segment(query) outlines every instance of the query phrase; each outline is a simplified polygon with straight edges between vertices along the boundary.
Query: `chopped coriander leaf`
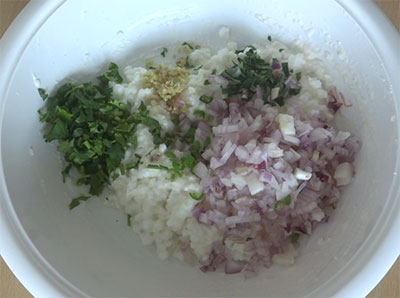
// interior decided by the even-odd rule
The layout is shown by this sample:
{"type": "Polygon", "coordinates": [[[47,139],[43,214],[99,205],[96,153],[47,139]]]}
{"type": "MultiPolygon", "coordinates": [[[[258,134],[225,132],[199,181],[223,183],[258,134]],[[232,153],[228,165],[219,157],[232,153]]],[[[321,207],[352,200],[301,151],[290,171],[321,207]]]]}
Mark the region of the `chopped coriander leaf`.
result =
{"type": "Polygon", "coordinates": [[[206,79],[204,82],[204,85],[209,85],[210,84],[209,80],[206,79]]]}
{"type": "Polygon", "coordinates": [[[69,209],[71,210],[79,205],[82,201],[86,201],[91,197],[89,196],[79,196],[75,198],[71,200],[71,201],[69,205],[69,209]]]}
{"type": "Polygon", "coordinates": [[[269,41],[270,41],[271,43],[272,39],[270,35],[269,34],[267,38],[268,40],[269,41]]]}
{"type": "Polygon", "coordinates": [[[66,166],[62,172],[62,178],[64,184],[66,181],[66,179],[72,167],[72,164],[70,164],[66,166]]]}
{"type": "Polygon", "coordinates": [[[161,135],[162,131],[162,129],[160,123],[155,119],[149,116],[149,112],[147,108],[143,102],[141,102],[137,112],[133,115],[133,119],[134,117],[136,123],[140,123],[148,127],[149,130],[153,137],[154,144],[158,146],[164,142],[164,140],[161,135]]]}
{"type": "Polygon", "coordinates": [[[160,53],[162,57],[166,57],[165,56],[168,51],[168,49],[164,47],[163,48],[161,53],[160,53]]]}
{"type": "Polygon", "coordinates": [[[291,196],[289,195],[287,196],[282,200],[277,201],[275,204],[274,209],[275,211],[279,211],[281,208],[281,207],[290,205],[291,201],[291,196]]]}
{"type": "Polygon", "coordinates": [[[127,214],[127,224],[130,228],[131,226],[131,219],[133,217],[129,214],[127,214]]]}
{"type": "Polygon", "coordinates": [[[217,70],[215,69],[213,69],[212,72],[212,74],[216,74],[217,70]]]}
{"type": "Polygon", "coordinates": [[[104,83],[107,83],[111,81],[118,83],[122,83],[123,80],[120,74],[119,73],[118,67],[115,63],[111,62],[109,66],[109,68],[105,73],[98,77],[99,80],[104,83]]]}
{"type": "Polygon", "coordinates": [[[129,143],[134,146],[137,141],[133,135],[137,124],[142,122],[134,118],[129,111],[128,106],[111,98],[112,89],[108,85],[109,81],[122,82],[122,78],[119,74],[117,64],[110,63],[109,69],[103,74],[98,77],[99,83],[90,82],[76,84],[68,83],[63,85],[55,91],[53,95],[46,97],[45,107],[39,111],[40,121],[45,123],[44,138],[46,142],[58,141],[58,149],[64,156],[67,165],[62,173],[64,182],[72,166],[78,171],[78,178],[76,182],[80,185],[88,185],[90,195],[99,195],[108,184],[119,176],[115,171],[118,167],[123,172],[124,168],[120,166],[129,143]]]}
{"type": "Polygon", "coordinates": [[[38,91],[42,99],[45,100],[48,98],[48,94],[46,92],[43,88],[38,88],[38,91]]]}
{"type": "Polygon", "coordinates": [[[213,99],[213,97],[205,95],[201,95],[203,96],[200,96],[200,101],[201,101],[207,104],[211,103],[213,99]]]}
{"type": "Polygon", "coordinates": [[[248,237],[247,236],[246,241],[250,241],[254,239],[252,237],[248,237]]]}
{"type": "Polygon", "coordinates": [[[300,236],[301,235],[297,233],[293,233],[288,237],[290,237],[291,243],[295,244],[295,242],[296,244],[298,240],[300,236]]]}
{"type": "Polygon", "coordinates": [[[203,198],[204,194],[205,193],[202,193],[199,195],[195,193],[189,193],[190,197],[195,200],[199,201],[203,198]]]}
{"type": "Polygon", "coordinates": [[[281,52],[285,50],[282,48],[278,50],[280,51],[278,52],[281,52]]]}

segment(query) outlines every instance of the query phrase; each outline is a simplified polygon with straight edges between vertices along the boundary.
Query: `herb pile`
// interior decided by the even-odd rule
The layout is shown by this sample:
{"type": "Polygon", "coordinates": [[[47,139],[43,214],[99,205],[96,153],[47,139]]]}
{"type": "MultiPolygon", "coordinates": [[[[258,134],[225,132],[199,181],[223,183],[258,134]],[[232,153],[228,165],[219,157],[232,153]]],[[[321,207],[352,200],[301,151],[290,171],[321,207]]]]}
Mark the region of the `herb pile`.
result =
{"type": "Polygon", "coordinates": [[[243,100],[247,101],[251,100],[256,93],[258,88],[264,102],[268,103],[277,104],[281,106],[284,104],[284,100],[291,96],[299,93],[301,88],[298,82],[301,77],[301,73],[296,73],[295,77],[292,76],[293,70],[289,70],[288,62],[279,63],[277,59],[273,59],[271,64],[266,62],[257,54],[256,50],[253,46],[249,46],[245,50],[237,51],[237,62],[233,61],[235,65],[225,70],[220,74],[228,81],[228,85],[221,90],[229,96],[240,94],[243,100]]]}
{"type": "MultiPolygon", "coordinates": [[[[106,185],[110,184],[110,179],[116,179],[121,174],[125,174],[125,169],[137,168],[141,157],[137,155],[138,161],[132,164],[121,164],[128,146],[137,146],[137,140],[134,134],[136,126],[140,123],[147,126],[153,135],[156,146],[165,141],[162,136],[161,127],[157,120],[150,117],[146,106],[142,103],[135,114],[130,113],[130,107],[112,98],[112,90],[109,86],[110,81],[121,83],[123,78],[119,75],[117,64],[111,63],[108,70],[102,75],[98,77],[98,83],[91,82],[80,84],[67,83],[58,88],[53,96],[48,96],[43,89],[39,89],[39,93],[46,102],[45,107],[39,111],[40,121],[46,123],[44,137],[46,142],[58,141],[58,150],[63,154],[67,164],[62,173],[64,182],[73,167],[78,171],[79,177],[77,181],[77,185],[89,185],[89,195],[100,195],[106,185]]],[[[90,196],[79,196],[71,201],[70,209],[74,208],[82,201],[87,200],[90,196]]]]}

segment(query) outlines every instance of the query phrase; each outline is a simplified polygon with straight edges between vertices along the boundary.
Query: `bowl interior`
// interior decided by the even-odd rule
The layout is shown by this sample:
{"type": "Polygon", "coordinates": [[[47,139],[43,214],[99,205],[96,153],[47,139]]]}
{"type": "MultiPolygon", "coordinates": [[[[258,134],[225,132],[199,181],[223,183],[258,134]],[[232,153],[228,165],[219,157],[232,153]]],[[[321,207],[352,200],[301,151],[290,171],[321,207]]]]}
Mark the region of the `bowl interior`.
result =
{"type": "Polygon", "coordinates": [[[45,22],[29,42],[15,69],[6,94],[2,127],[2,158],[7,189],[18,218],[30,239],[44,258],[67,280],[87,295],[96,296],[280,296],[332,295],[357,273],[347,269],[358,263],[367,261],[369,250],[361,251],[371,237],[371,231],[381,233],[376,224],[390,212],[391,196],[397,158],[397,119],[395,102],[384,66],[369,38],[350,15],[335,1],[288,1],[266,1],[238,2],[233,6],[227,1],[162,1],[126,2],[121,6],[107,0],[100,5],[94,0],[81,2],[67,1],[45,22]],[[126,224],[126,218],[122,213],[104,205],[101,199],[93,199],[71,212],[68,208],[69,200],[80,191],[73,186],[61,183],[62,162],[54,144],[50,145],[43,141],[37,111],[43,104],[36,90],[38,86],[50,90],[66,76],[78,79],[92,79],[110,60],[120,65],[132,64],[139,65],[144,57],[159,55],[159,49],[191,39],[216,50],[226,42],[217,37],[220,26],[230,26],[231,39],[244,46],[253,43],[262,43],[269,35],[286,43],[302,40],[314,46],[323,62],[331,69],[338,87],[352,103],[352,107],[342,109],[337,119],[337,126],[350,131],[362,140],[362,148],[356,160],[356,176],[352,185],[345,189],[337,209],[328,223],[319,226],[312,237],[302,242],[301,252],[296,264],[291,267],[273,267],[248,280],[219,273],[205,273],[175,260],[160,261],[152,247],[143,247],[139,238],[126,224]]]}

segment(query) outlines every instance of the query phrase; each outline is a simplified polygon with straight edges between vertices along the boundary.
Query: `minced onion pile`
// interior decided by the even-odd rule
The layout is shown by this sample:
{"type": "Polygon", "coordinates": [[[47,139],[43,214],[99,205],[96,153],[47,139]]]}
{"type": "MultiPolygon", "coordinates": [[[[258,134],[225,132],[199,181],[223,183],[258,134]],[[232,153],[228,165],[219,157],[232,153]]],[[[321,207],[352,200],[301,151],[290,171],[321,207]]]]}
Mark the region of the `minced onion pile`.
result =
{"type": "MultiPolygon", "coordinates": [[[[116,65],[112,63],[108,71],[100,77],[100,84],[67,84],[49,97],[42,88],[39,91],[48,104],[41,112],[41,120],[48,125],[45,135],[46,142],[56,140],[68,164],[63,172],[63,177],[67,176],[71,168],[76,168],[81,176],[76,182],[90,186],[90,195],[99,195],[105,186],[110,184],[121,175],[129,175],[129,171],[139,169],[142,156],[136,155],[135,163],[123,164],[124,151],[139,144],[134,132],[138,125],[146,125],[153,136],[155,146],[163,146],[163,152],[172,164],[170,168],[155,162],[146,166],[151,169],[170,172],[172,180],[188,172],[196,175],[200,181],[203,193],[191,193],[189,198],[198,201],[193,210],[193,215],[200,224],[215,226],[223,240],[214,243],[208,258],[200,261],[202,271],[213,271],[222,266],[228,274],[242,272],[247,276],[253,274],[258,263],[268,267],[273,263],[292,264],[296,255],[296,246],[301,235],[310,235],[318,222],[327,222],[340,196],[340,188],[350,183],[354,174],[353,161],[361,143],[350,133],[336,130],[319,110],[305,112],[290,100],[301,92],[301,72],[294,73],[289,64],[275,59],[266,62],[259,56],[255,47],[251,46],[237,52],[232,66],[220,73],[212,72],[203,84],[220,86],[224,97],[218,98],[205,94],[198,99],[207,105],[204,110],[196,110],[190,116],[180,95],[186,88],[188,72],[193,71],[188,58],[180,59],[174,68],[163,64],[157,67],[151,66],[144,77],[143,84],[146,88],[153,88],[160,101],[165,101],[165,105],[175,126],[174,133],[164,132],[157,120],[151,117],[144,103],[133,113],[129,113],[130,107],[113,99],[108,83],[123,82],[116,65]],[[293,104],[291,113],[281,111],[283,106],[293,104]],[[184,156],[177,157],[174,151],[186,152],[184,156]]],[[[328,93],[327,107],[333,115],[345,104],[342,93],[333,88],[328,93]]],[[[70,210],[86,200],[91,196],[80,196],[71,201],[70,210]]],[[[194,48],[188,43],[183,43],[190,53],[194,48]]],[[[164,48],[161,54],[164,58],[168,50],[164,48]]],[[[131,224],[131,214],[127,222],[131,224]]]]}
{"type": "Polygon", "coordinates": [[[301,114],[290,115],[282,114],[258,98],[245,103],[237,97],[228,101],[218,100],[210,107],[220,124],[211,128],[204,125],[203,129],[211,129],[214,135],[210,147],[203,154],[204,161],[198,163],[194,170],[200,178],[205,194],[204,200],[195,207],[194,214],[201,223],[216,225],[224,235],[224,242],[232,240],[245,246],[246,260],[235,260],[231,252],[221,244],[215,246],[207,262],[203,263],[202,271],[215,270],[220,263],[225,261],[226,273],[235,273],[243,270],[251,272],[256,264],[261,263],[268,267],[274,254],[280,254],[277,263],[293,263],[294,253],[293,246],[301,235],[310,235],[318,222],[326,222],[335,206],[340,194],[339,187],[350,183],[354,172],[352,163],[359,146],[358,141],[348,133],[338,132],[331,126],[320,119],[319,113],[315,112],[311,119],[303,119],[301,114]],[[282,255],[283,252],[293,252],[286,255],[282,255]]]}

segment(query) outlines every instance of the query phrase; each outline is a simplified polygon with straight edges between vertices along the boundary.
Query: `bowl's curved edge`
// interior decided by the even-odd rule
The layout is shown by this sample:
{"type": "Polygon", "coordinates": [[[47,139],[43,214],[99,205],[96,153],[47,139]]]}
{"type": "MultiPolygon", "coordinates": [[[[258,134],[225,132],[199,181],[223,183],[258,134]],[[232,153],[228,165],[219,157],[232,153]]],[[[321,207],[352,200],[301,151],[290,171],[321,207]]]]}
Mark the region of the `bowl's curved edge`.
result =
{"type": "MultiPolygon", "coordinates": [[[[9,200],[4,178],[4,174],[1,170],[0,175],[1,190],[0,229],[3,239],[0,243],[0,252],[6,262],[24,286],[35,296],[86,296],[70,284],[51,267],[35,248],[25,233],[16,216],[9,200]]],[[[379,237],[382,241],[379,246],[375,241],[377,248],[373,250],[371,259],[368,263],[360,267],[359,272],[354,278],[348,281],[340,291],[332,294],[341,297],[364,296],[368,294],[383,277],[394,263],[400,252],[400,245],[394,242],[400,228],[400,216],[385,219],[383,224],[391,226],[386,233],[379,237]]],[[[25,47],[21,46],[22,42],[28,42],[34,34],[46,20],[66,0],[59,0],[50,2],[31,1],[3,36],[0,45],[0,49],[6,54],[0,63],[1,69],[9,69],[18,62],[18,58],[25,47]],[[36,18],[27,18],[35,13],[36,18]],[[19,51],[12,51],[13,47],[19,51]],[[24,30],[24,35],[20,34],[24,30]],[[18,35],[18,41],[15,40],[18,35]]],[[[359,23],[363,23],[361,16],[367,16],[382,24],[381,31],[386,33],[380,36],[380,42],[374,45],[388,68],[388,76],[399,75],[399,65],[395,63],[391,65],[387,62],[399,59],[394,46],[390,51],[382,55],[384,47],[397,40],[400,44],[400,35],[387,18],[372,1],[368,1],[370,5],[365,5],[365,2],[340,0],[339,3],[349,12],[357,11],[357,14],[351,14],[359,23]]],[[[12,75],[11,71],[0,83],[0,91],[6,92],[6,85],[12,75]]],[[[394,94],[400,101],[400,87],[393,84],[394,94]]],[[[399,196],[398,183],[392,191],[392,196],[399,196]]],[[[3,114],[4,102],[0,102],[0,110],[3,114]]],[[[399,159],[397,159],[396,169],[400,169],[399,159]]],[[[0,159],[0,169],[3,163],[0,159]]],[[[5,98],[1,93],[0,98],[5,98]]],[[[398,199],[396,205],[400,204],[398,199]]],[[[396,211],[394,207],[392,214],[396,211]]]]}
{"type": "MultiPolygon", "coordinates": [[[[0,241],[0,253],[10,269],[31,294],[38,297],[43,296],[53,297],[68,296],[81,297],[86,295],[71,284],[66,280],[46,261],[33,244],[25,232],[18,219],[10,200],[8,193],[3,170],[0,170],[0,183],[1,187],[0,192],[0,233],[2,236],[2,241],[0,241]]],[[[66,0],[58,0],[56,1],[31,1],[20,13],[4,34],[0,41],[0,52],[5,54],[0,61],[0,69],[14,69],[27,45],[35,34],[46,21],[66,0]]],[[[4,101],[8,83],[13,75],[13,70],[5,73],[0,82],[0,114],[3,115],[5,102],[4,101]]],[[[3,169],[2,154],[0,151],[0,169],[3,169]]],[[[0,132],[2,125],[2,121],[0,121],[0,132]]],[[[0,138],[0,149],[1,151],[1,136],[0,138]]]]}
{"type": "MultiPolygon", "coordinates": [[[[368,295],[383,278],[393,265],[400,254],[400,243],[398,240],[398,232],[400,229],[400,217],[398,213],[400,209],[400,182],[394,177],[391,192],[391,199],[389,203],[394,203],[390,206],[382,206],[392,208],[389,216],[381,217],[377,219],[378,223],[371,232],[372,235],[380,223],[380,230],[385,229],[382,233],[369,238],[367,241],[369,245],[367,249],[364,242],[360,250],[365,249],[369,250],[370,259],[364,263],[360,260],[356,261],[358,253],[357,252],[350,262],[355,266],[351,268],[354,277],[342,282],[343,286],[338,292],[331,291],[332,296],[341,297],[364,297],[368,295]]],[[[399,78],[400,72],[400,34],[388,18],[373,0],[361,1],[353,0],[349,1],[341,0],[336,0],[341,7],[359,24],[364,32],[368,37],[371,43],[381,60],[387,73],[387,78],[399,78]],[[380,24],[380,26],[371,26],[371,24],[380,24]],[[374,36],[374,41],[371,40],[370,36],[374,36]]],[[[400,85],[395,83],[392,79],[391,83],[393,90],[393,96],[396,102],[396,114],[399,118],[400,106],[400,85]]],[[[396,169],[397,173],[400,173],[400,147],[397,148],[396,169]]],[[[400,122],[397,123],[399,134],[400,132],[400,122]]],[[[347,277],[349,275],[337,277],[338,279],[347,277]]],[[[317,290],[314,295],[320,296],[317,290]]],[[[400,134],[396,138],[400,141],[400,134]]]]}

